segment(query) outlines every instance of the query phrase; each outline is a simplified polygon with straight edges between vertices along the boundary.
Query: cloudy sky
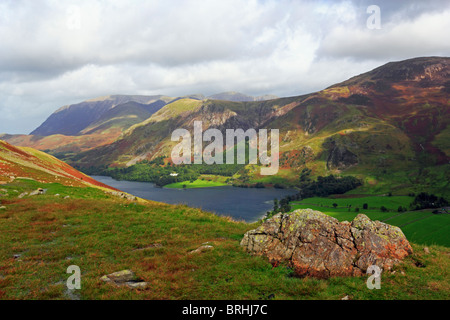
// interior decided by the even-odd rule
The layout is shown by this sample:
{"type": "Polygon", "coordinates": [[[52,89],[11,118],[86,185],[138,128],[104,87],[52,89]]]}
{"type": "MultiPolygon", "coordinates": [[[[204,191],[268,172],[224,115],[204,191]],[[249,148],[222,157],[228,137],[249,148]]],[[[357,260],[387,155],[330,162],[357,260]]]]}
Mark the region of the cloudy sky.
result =
{"type": "Polygon", "coordinates": [[[54,111],[61,106],[100,96],[115,94],[164,94],[174,96],[196,93],[208,95],[225,91],[237,91],[253,95],[272,94],[280,96],[294,96],[319,90],[388,62],[420,56],[450,56],[450,1],[409,1],[405,0],[391,1],[244,0],[133,0],[47,0],[0,0],[0,133],[28,133],[38,126],[54,111]],[[380,29],[375,28],[377,20],[373,20],[373,12],[366,12],[370,4],[380,7],[380,29]]]}

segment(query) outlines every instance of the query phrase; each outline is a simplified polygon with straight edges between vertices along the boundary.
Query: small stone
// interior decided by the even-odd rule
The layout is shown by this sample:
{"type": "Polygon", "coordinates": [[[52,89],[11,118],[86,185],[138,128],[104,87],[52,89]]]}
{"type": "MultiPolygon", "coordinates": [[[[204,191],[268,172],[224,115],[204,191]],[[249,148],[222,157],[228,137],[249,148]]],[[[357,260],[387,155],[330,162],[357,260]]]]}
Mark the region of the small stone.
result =
{"type": "Polygon", "coordinates": [[[341,298],[341,300],[349,300],[349,296],[347,294],[345,297],[341,298]]]}
{"type": "Polygon", "coordinates": [[[189,253],[189,254],[193,254],[200,253],[205,251],[214,249],[214,247],[209,245],[204,245],[190,252],[189,253]]]}
{"type": "Polygon", "coordinates": [[[134,272],[130,270],[124,270],[103,276],[99,279],[105,282],[111,283],[117,286],[126,286],[132,289],[142,290],[147,288],[149,284],[148,283],[137,278],[134,272]]]}
{"type": "Polygon", "coordinates": [[[53,196],[58,197],[60,196],[60,194],[56,194],[53,196]]]}
{"type": "Polygon", "coordinates": [[[71,197],[69,196],[65,196],[64,199],[69,199],[71,197]]]}
{"type": "Polygon", "coordinates": [[[6,210],[6,207],[5,206],[1,206],[0,209],[1,210],[6,210]]]}
{"type": "Polygon", "coordinates": [[[17,197],[19,198],[23,198],[24,196],[28,195],[28,192],[24,192],[22,193],[17,197]]]}
{"type": "Polygon", "coordinates": [[[424,247],[423,251],[427,254],[430,254],[430,251],[428,247],[424,247]]]}
{"type": "Polygon", "coordinates": [[[148,284],[149,283],[141,281],[143,282],[127,282],[126,285],[130,288],[140,290],[146,289],[148,286],[148,284]]]}
{"type": "Polygon", "coordinates": [[[41,195],[46,193],[46,190],[42,189],[43,188],[39,188],[33,191],[29,194],[30,196],[41,195]]]}

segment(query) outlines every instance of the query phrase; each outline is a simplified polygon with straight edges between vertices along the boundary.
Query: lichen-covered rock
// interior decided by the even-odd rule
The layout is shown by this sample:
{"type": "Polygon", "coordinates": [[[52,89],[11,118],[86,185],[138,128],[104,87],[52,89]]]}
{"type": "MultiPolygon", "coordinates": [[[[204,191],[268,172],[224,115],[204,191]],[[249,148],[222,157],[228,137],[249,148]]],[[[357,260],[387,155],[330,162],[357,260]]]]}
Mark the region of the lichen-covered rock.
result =
{"type": "Polygon", "coordinates": [[[383,269],[389,269],[408,255],[412,253],[412,248],[402,232],[399,228],[377,221],[371,221],[367,216],[360,214],[350,223],[346,221],[340,222],[336,219],[320,212],[309,209],[301,209],[288,214],[278,214],[264,222],[259,228],[247,232],[240,243],[250,253],[266,256],[274,266],[287,261],[299,276],[311,276],[321,278],[327,278],[331,276],[343,276],[360,275],[364,273],[370,265],[376,265],[383,269]]]}
{"type": "Polygon", "coordinates": [[[116,272],[101,277],[101,280],[106,282],[125,283],[127,282],[136,280],[136,276],[134,272],[130,270],[124,270],[116,272]]]}

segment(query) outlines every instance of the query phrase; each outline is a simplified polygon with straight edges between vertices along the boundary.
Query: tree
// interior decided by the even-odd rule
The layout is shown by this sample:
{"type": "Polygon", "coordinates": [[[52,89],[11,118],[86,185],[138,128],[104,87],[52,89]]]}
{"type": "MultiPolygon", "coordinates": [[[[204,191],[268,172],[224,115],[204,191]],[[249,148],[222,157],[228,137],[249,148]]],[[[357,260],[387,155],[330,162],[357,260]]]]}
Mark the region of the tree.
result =
{"type": "Polygon", "coordinates": [[[380,209],[382,212],[387,212],[388,210],[385,206],[381,206],[380,209]]]}
{"type": "Polygon", "coordinates": [[[429,194],[424,192],[421,192],[421,193],[417,195],[411,205],[411,208],[415,206],[416,210],[418,210],[428,208],[437,208],[449,206],[449,202],[445,199],[443,197],[439,197],[439,198],[433,194],[429,194]]]}
{"type": "Polygon", "coordinates": [[[276,197],[274,200],[274,204],[273,211],[276,212],[279,210],[278,201],[278,200],[276,197]]]}
{"type": "Polygon", "coordinates": [[[284,199],[281,199],[279,203],[280,205],[280,211],[284,213],[287,212],[289,212],[291,210],[291,206],[289,204],[289,200],[286,198],[282,198],[284,199]]]}
{"type": "Polygon", "coordinates": [[[363,204],[363,209],[366,210],[368,209],[368,204],[366,203],[363,204]]]}
{"type": "Polygon", "coordinates": [[[305,168],[301,171],[299,179],[299,183],[300,187],[301,187],[308,184],[311,180],[310,176],[311,172],[311,169],[305,168]]]}
{"type": "Polygon", "coordinates": [[[338,205],[337,203],[336,203],[334,203],[332,204],[335,209],[338,205]]]}

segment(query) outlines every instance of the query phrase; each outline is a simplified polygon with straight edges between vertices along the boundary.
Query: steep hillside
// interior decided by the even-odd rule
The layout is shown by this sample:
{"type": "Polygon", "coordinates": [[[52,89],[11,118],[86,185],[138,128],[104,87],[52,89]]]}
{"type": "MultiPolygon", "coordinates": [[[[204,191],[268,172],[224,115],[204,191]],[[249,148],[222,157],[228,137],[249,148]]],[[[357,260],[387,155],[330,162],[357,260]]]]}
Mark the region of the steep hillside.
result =
{"type": "Polygon", "coordinates": [[[110,190],[114,189],[101,183],[78,171],[67,164],[43,152],[31,148],[21,147],[16,147],[6,142],[0,140],[0,184],[5,184],[10,183],[19,178],[29,179],[44,183],[49,183],[56,182],[68,186],[84,186],[97,187],[110,190]]]}
{"type": "Polygon", "coordinates": [[[121,130],[125,130],[132,126],[145,120],[160,109],[167,103],[162,100],[158,100],[149,104],[143,104],[131,101],[115,106],[104,113],[96,122],[91,124],[79,132],[82,134],[91,134],[97,132],[103,132],[106,130],[113,128],[120,128],[121,130]]]}
{"type": "Polygon", "coordinates": [[[203,122],[204,129],[210,128],[217,128],[224,132],[229,128],[259,128],[266,122],[276,115],[280,116],[292,109],[295,105],[288,102],[292,99],[283,99],[260,102],[234,102],[218,100],[205,100],[201,101],[189,99],[181,99],[164,107],[145,121],[130,128],[122,138],[111,144],[77,155],[72,159],[73,163],[83,167],[89,167],[94,165],[91,159],[95,159],[95,165],[107,165],[111,164],[120,165],[126,164],[130,165],[142,160],[161,156],[165,157],[170,156],[171,149],[177,143],[171,142],[171,133],[178,128],[184,128],[192,130],[194,121],[199,120],[203,122]]]}

